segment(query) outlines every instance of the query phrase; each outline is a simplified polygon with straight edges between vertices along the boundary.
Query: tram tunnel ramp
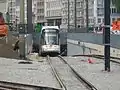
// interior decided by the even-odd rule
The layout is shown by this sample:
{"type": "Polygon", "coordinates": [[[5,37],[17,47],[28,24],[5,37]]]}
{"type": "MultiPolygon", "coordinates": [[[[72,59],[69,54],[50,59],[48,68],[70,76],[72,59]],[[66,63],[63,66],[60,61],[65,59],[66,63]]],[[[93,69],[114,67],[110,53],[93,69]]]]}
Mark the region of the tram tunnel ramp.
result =
{"type": "MultiPolygon", "coordinates": [[[[60,32],[60,44],[61,50],[60,55],[65,56],[67,56],[67,33],[65,32],[60,32]]],[[[33,33],[33,52],[39,53],[37,52],[39,52],[40,40],[40,33],[33,33]]]]}
{"type": "Polygon", "coordinates": [[[60,52],[61,50],[60,55],[65,56],[67,56],[67,33],[65,32],[60,32],[60,46],[61,48],[60,52]]]}
{"type": "Polygon", "coordinates": [[[5,38],[1,38],[0,41],[0,57],[9,58],[13,58],[18,59],[19,57],[16,51],[13,50],[13,43],[14,45],[17,40],[17,37],[15,37],[11,34],[13,33],[9,31],[8,34],[8,43],[6,43],[5,38]]]}

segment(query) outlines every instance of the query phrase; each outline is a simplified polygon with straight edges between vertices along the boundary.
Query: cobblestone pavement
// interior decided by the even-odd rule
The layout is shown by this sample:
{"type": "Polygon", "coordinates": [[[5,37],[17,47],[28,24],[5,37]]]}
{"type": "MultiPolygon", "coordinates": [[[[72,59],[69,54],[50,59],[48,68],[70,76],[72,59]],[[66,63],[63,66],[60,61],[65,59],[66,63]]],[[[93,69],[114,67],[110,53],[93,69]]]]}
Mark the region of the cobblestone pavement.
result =
{"type": "Polygon", "coordinates": [[[100,59],[93,58],[89,58],[90,59],[93,61],[93,64],[89,63],[88,60],[88,57],[66,57],[65,59],[69,62],[76,71],[90,82],[99,90],[120,90],[120,64],[111,63],[111,72],[107,72],[103,71],[104,69],[104,61],[100,59]]]}
{"type": "Polygon", "coordinates": [[[55,75],[52,75],[51,69],[47,62],[46,63],[46,59],[43,58],[43,62],[33,61],[32,60],[32,64],[17,64],[23,60],[10,59],[2,58],[0,58],[0,80],[7,81],[15,82],[20,83],[26,84],[37,85],[46,87],[59,88],[60,88],[59,83],[57,82],[55,77],[53,76],[55,75]]]}
{"type": "Polygon", "coordinates": [[[71,70],[68,65],[64,64],[59,58],[51,58],[52,60],[52,62],[56,69],[60,77],[67,89],[68,90],[88,90],[76,77],[71,70]]]}

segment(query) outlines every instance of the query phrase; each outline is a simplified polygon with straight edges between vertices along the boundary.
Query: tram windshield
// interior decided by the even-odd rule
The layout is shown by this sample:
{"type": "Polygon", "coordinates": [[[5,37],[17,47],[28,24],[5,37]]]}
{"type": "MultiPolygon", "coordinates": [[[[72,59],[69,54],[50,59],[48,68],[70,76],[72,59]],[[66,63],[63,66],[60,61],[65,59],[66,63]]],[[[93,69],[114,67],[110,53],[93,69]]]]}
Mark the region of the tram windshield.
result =
{"type": "Polygon", "coordinates": [[[48,44],[46,45],[50,44],[51,46],[51,44],[58,45],[59,43],[59,35],[58,30],[52,29],[54,30],[46,30],[48,29],[44,30],[43,37],[44,35],[44,40],[45,44],[48,44]]]}

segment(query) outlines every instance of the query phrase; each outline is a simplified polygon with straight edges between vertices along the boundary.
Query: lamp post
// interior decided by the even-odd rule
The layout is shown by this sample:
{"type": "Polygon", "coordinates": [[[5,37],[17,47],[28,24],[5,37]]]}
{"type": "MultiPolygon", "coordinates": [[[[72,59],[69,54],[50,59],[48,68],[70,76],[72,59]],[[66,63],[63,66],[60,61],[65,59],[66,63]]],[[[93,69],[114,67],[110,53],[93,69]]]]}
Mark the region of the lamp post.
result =
{"type": "Polygon", "coordinates": [[[23,24],[24,24],[24,0],[20,0],[20,23],[23,24]]]}
{"type": "Polygon", "coordinates": [[[76,0],[75,1],[75,8],[74,6],[75,10],[75,30],[76,32],[77,24],[77,14],[76,16],[77,11],[76,8],[77,10],[76,3],[77,3],[76,0]]]}
{"type": "Polygon", "coordinates": [[[88,16],[89,18],[88,13],[88,0],[84,0],[86,1],[86,28],[88,33],[89,21],[89,20],[88,16]]]}
{"type": "Polygon", "coordinates": [[[69,15],[70,11],[70,4],[69,6],[70,2],[69,0],[68,1],[68,32],[70,29],[70,13],[69,15]]]}
{"type": "Polygon", "coordinates": [[[23,42],[20,47],[21,47],[20,53],[20,57],[26,60],[26,50],[25,45],[26,47],[25,42],[25,24],[24,26],[25,22],[25,19],[24,21],[25,17],[24,14],[25,16],[24,11],[24,0],[20,0],[20,25],[21,25],[19,29],[19,32],[21,32],[21,35],[19,35],[23,38],[22,42],[23,42]]]}
{"type": "Polygon", "coordinates": [[[32,0],[27,0],[27,33],[31,34],[32,32],[33,34],[33,30],[32,17],[33,16],[32,9],[32,0]]]}
{"type": "Polygon", "coordinates": [[[11,3],[11,11],[10,9],[11,13],[11,24],[12,22],[12,7],[13,9],[12,4],[12,0],[10,1],[11,3]]]}
{"type": "Polygon", "coordinates": [[[110,0],[104,0],[104,14],[105,24],[104,37],[105,41],[104,39],[105,42],[104,43],[104,49],[105,63],[105,71],[108,71],[109,73],[110,69],[110,0]]]}

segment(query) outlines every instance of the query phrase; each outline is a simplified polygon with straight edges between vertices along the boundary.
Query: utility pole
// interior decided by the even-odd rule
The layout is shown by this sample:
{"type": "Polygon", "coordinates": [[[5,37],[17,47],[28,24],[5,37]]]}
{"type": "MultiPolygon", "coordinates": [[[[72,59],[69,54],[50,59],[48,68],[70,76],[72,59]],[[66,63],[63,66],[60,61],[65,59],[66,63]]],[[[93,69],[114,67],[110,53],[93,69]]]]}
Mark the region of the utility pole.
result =
{"type": "Polygon", "coordinates": [[[25,22],[24,19],[25,17],[24,14],[25,16],[24,12],[25,8],[24,10],[24,0],[20,0],[20,26],[19,30],[20,34],[20,38],[23,38],[23,40],[19,42],[23,42],[21,43],[20,44],[20,57],[24,59],[26,59],[26,56],[25,51],[26,53],[25,46],[25,31],[26,33],[25,26],[25,22]]]}
{"type": "Polygon", "coordinates": [[[12,22],[12,11],[13,5],[12,4],[12,0],[11,1],[11,24],[12,22]]]}
{"type": "Polygon", "coordinates": [[[20,23],[23,24],[24,24],[24,14],[25,16],[24,12],[25,8],[24,10],[24,0],[20,0],[20,23]]]}
{"type": "Polygon", "coordinates": [[[76,32],[77,24],[77,14],[76,16],[77,11],[76,8],[77,10],[76,3],[77,3],[76,0],[75,1],[75,8],[74,6],[75,10],[75,30],[76,32]]]}
{"type": "Polygon", "coordinates": [[[27,0],[27,31],[30,35],[33,31],[33,27],[32,20],[33,16],[32,9],[32,0],[27,0]]]}
{"type": "Polygon", "coordinates": [[[87,17],[89,17],[88,12],[88,0],[86,0],[86,28],[88,33],[89,22],[89,18],[87,17]]]}
{"type": "Polygon", "coordinates": [[[105,64],[105,71],[111,72],[110,71],[110,0],[104,0],[104,13],[105,25],[104,36],[105,34],[104,38],[105,36],[104,40],[105,38],[104,42],[105,40],[104,45],[105,43],[104,48],[105,64]]]}
{"type": "Polygon", "coordinates": [[[70,13],[69,15],[70,11],[70,4],[69,6],[70,2],[69,0],[68,1],[68,33],[70,29],[70,13]]]}

